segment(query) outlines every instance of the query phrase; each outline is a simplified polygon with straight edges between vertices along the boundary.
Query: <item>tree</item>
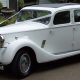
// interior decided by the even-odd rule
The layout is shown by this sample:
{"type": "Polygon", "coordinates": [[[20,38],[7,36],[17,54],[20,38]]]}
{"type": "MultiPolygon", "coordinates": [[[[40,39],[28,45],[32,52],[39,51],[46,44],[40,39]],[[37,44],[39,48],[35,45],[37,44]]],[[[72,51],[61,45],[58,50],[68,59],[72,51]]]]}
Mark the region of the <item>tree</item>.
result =
{"type": "Polygon", "coordinates": [[[24,7],[24,0],[18,0],[18,6],[19,10],[24,7]]]}
{"type": "Polygon", "coordinates": [[[3,6],[1,2],[0,3],[0,11],[3,7],[3,6]]]}

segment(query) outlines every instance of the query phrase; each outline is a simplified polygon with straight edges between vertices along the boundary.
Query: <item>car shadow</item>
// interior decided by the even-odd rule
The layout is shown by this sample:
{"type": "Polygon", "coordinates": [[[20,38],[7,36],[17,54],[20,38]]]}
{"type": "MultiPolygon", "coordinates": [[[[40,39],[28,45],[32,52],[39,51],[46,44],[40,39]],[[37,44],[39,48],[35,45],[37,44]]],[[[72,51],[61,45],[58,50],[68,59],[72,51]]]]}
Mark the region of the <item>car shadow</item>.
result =
{"type": "Polygon", "coordinates": [[[0,70],[0,80],[21,80],[19,79],[18,79],[11,74],[12,73],[6,72],[3,70],[4,71],[0,70]]]}
{"type": "MultiPolygon", "coordinates": [[[[63,59],[50,62],[46,63],[38,64],[35,65],[31,75],[35,73],[43,72],[46,71],[55,69],[60,68],[66,66],[68,66],[74,64],[80,63],[80,55],[75,55],[77,56],[70,57],[63,59]]],[[[11,74],[11,73],[0,70],[0,80],[22,80],[15,77],[13,77],[15,76],[11,74]]]]}
{"type": "Polygon", "coordinates": [[[77,56],[74,56],[62,59],[50,62],[46,63],[44,63],[36,65],[33,72],[35,73],[42,72],[49,70],[51,70],[63,67],[75,64],[80,63],[80,55],[75,55],[77,56]]]}

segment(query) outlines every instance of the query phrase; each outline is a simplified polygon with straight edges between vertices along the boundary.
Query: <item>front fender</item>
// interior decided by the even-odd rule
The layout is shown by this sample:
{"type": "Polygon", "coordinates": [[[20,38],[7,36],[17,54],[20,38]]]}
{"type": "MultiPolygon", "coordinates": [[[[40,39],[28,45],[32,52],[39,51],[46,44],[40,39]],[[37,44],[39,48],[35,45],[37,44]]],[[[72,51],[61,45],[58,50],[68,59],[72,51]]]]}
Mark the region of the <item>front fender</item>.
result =
{"type": "Polygon", "coordinates": [[[2,57],[2,64],[10,64],[12,61],[18,50],[26,46],[34,48],[35,45],[34,44],[31,40],[27,39],[18,39],[14,41],[7,45],[7,48],[5,52],[2,57]]]}
{"type": "Polygon", "coordinates": [[[2,64],[6,65],[11,63],[14,58],[14,57],[18,51],[22,48],[27,46],[28,47],[32,48],[34,50],[36,57],[37,62],[40,63],[52,61],[54,59],[54,55],[49,53],[50,52],[47,52],[43,49],[40,47],[35,43],[29,39],[28,38],[26,39],[18,39],[14,41],[9,44],[8,45],[6,50],[2,57],[2,62],[1,60],[2,64]]]}

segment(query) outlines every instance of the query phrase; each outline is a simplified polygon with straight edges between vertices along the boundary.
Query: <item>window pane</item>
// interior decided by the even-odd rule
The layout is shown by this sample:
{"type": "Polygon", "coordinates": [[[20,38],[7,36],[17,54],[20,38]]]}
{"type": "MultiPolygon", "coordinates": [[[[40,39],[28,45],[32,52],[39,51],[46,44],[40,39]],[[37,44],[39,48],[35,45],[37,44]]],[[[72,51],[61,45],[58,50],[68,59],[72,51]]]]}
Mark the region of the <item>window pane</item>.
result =
{"type": "Polygon", "coordinates": [[[17,21],[19,22],[27,20],[33,19],[41,17],[46,16],[52,13],[48,11],[44,11],[34,10],[24,10],[20,11],[20,13],[18,14],[17,21]]]}
{"type": "Polygon", "coordinates": [[[70,21],[70,11],[63,11],[65,12],[60,12],[55,15],[53,23],[56,25],[59,24],[63,24],[71,22],[70,21]]]}
{"type": "Polygon", "coordinates": [[[37,11],[37,17],[40,17],[45,16],[51,14],[51,12],[45,11],[37,11]]]}
{"type": "Polygon", "coordinates": [[[75,10],[74,13],[74,18],[75,22],[80,22],[80,10],[75,10]]]}

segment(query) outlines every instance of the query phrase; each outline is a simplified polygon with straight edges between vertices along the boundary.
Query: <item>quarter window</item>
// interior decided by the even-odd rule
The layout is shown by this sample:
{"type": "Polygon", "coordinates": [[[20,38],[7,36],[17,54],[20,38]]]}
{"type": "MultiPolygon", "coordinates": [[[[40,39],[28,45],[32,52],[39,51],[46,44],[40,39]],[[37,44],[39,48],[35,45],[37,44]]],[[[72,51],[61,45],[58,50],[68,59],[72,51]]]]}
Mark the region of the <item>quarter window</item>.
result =
{"type": "Polygon", "coordinates": [[[70,11],[63,11],[65,12],[60,12],[55,15],[53,23],[56,25],[59,24],[63,24],[71,22],[70,21],[70,11]]]}
{"type": "Polygon", "coordinates": [[[74,13],[74,21],[76,22],[80,22],[80,10],[75,10],[74,13]]]}

